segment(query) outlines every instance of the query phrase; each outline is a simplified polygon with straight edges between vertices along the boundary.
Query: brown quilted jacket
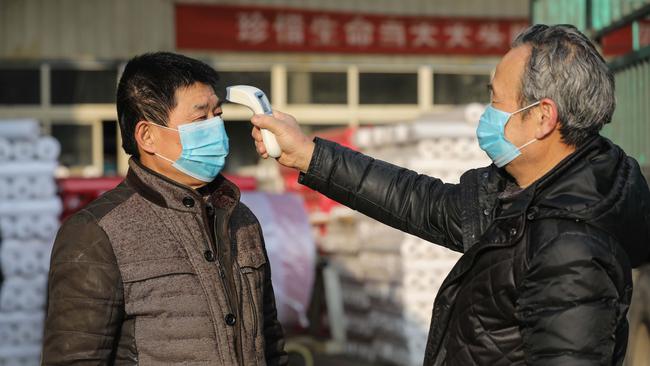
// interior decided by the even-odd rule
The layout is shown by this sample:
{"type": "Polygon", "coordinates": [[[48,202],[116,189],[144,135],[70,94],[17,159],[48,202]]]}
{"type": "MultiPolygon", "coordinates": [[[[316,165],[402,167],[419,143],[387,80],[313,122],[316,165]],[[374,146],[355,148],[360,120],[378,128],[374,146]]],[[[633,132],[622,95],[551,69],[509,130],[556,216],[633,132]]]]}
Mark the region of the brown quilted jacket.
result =
{"type": "Polygon", "coordinates": [[[146,168],[132,158],[127,177],[119,186],[105,194],[66,221],[60,229],[53,249],[48,290],[48,304],[42,365],[282,365],[287,363],[282,330],[277,318],[269,264],[258,220],[241,201],[238,188],[221,176],[199,191],[178,184],[146,168]]]}

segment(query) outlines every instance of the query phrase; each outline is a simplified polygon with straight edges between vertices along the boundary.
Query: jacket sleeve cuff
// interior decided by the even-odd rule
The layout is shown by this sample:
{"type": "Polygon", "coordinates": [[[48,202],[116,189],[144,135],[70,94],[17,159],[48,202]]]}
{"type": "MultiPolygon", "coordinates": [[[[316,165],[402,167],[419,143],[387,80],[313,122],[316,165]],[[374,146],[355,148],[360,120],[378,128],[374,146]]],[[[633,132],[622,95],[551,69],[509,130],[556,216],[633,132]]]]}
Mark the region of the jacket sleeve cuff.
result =
{"type": "Polygon", "coordinates": [[[327,184],[327,177],[329,173],[323,171],[322,163],[324,156],[333,156],[335,147],[339,144],[316,137],[314,138],[315,148],[308,169],[306,173],[300,172],[298,179],[298,183],[318,191],[327,184]]]}

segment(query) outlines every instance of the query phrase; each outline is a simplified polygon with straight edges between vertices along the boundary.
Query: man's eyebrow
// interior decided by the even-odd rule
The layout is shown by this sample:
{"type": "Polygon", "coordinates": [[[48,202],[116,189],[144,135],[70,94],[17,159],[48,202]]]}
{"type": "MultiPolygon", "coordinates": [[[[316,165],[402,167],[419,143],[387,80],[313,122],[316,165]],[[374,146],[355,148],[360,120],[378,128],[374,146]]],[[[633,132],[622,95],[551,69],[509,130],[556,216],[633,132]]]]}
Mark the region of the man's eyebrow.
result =
{"type": "Polygon", "coordinates": [[[203,103],[205,104],[198,104],[193,106],[193,109],[196,110],[206,110],[208,107],[208,103],[203,103]]]}
{"type": "MultiPolygon", "coordinates": [[[[207,109],[209,107],[209,103],[205,103],[201,104],[198,104],[193,106],[194,111],[195,110],[199,110],[203,111],[207,109]]],[[[221,100],[219,100],[216,105],[215,108],[221,107],[224,102],[221,100]]]]}

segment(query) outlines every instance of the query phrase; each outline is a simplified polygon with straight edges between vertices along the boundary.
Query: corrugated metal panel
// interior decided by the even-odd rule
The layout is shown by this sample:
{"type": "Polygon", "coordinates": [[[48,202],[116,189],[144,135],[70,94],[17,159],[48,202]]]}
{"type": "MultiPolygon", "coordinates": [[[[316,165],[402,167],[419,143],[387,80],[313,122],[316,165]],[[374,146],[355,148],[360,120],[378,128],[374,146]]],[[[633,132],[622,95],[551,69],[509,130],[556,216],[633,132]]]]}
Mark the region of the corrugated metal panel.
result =
{"type": "Polygon", "coordinates": [[[172,50],[174,46],[173,7],[173,0],[110,0],[0,0],[0,58],[42,58],[67,59],[90,58],[126,58],[139,53],[155,50],[172,50]]]}
{"type": "Polygon", "coordinates": [[[572,24],[584,31],[586,27],[587,4],[587,0],[532,0],[532,17],[534,23],[551,24],[572,24]]]}
{"type": "Polygon", "coordinates": [[[528,1],[518,0],[197,0],[181,0],[177,2],[192,3],[225,4],[270,6],[293,7],[307,9],[317,9],[335,11],[392,14],[401,15],[455,16],[484,17],[512,17],[527,18],[529,13],[528,1]]]}
{"type": "MultiPolygon", "coordinates": [[[[532,0],[532,5],[533,11],[532,18],[535,23],[556,24],[566,23],[573,24],[583,31],[587,28],[587,0],[532,0]]],[[[650,0],[591,0],[591,28],[596,31],[600,30],[645,5],[650,4],[650,0]]]]}
{"type": "Polygon", "coordinates": [[[592,26],[596,31],[605,27],[640,8],[642,5],[650,4],[650,0],[592,0],[592,26]]]}
{"type": "Polygon", "coordinates": [[[650,58],[635,65],[616,72],[616,93],[617,107],[613,118],[613,122],[605,127],[602,133],[621,146],[627,154],[637,159],[641,165],[650,165],[650,145],[648,141],[650,134],[650,92],[650,58]]]}

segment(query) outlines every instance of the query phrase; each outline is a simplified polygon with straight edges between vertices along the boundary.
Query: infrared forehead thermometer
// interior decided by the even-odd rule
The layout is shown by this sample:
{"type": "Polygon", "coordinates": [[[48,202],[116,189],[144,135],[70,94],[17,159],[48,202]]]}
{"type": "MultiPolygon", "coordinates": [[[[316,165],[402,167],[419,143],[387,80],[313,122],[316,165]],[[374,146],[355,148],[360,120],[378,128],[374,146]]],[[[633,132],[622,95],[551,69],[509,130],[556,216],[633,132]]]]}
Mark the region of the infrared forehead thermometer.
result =
{"type": "MultiPolygon", "coordinates": [[[[245,106],[252,110],[256,114],[260,114],[273,115],[272,110],[267,97],[261,90],[255,87],[246,85],[234,85],[226,88],[226,100],[232,103],[240,104],[245,106]]],[[[272,158],[277,158],[281,155],[281,150],[273,133],[266,129],[261,129],[262,138],[267,152],[272,158]]]]}

